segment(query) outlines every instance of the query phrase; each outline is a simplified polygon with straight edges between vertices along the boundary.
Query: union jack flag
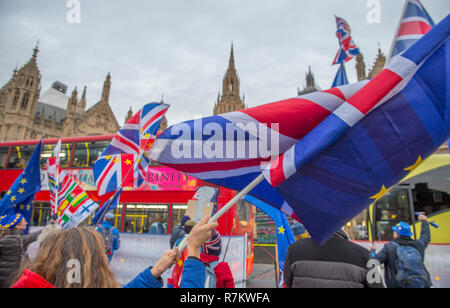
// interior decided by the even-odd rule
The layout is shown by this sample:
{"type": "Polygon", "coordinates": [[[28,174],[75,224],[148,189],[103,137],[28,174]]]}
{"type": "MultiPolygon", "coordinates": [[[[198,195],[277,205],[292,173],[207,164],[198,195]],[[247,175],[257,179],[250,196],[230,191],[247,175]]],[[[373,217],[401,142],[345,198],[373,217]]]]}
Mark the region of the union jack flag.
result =
{"type": "Polygon", "coordinates": [[[114,137],[109,145],[95,163],[93,168],[95,180],[98,190],[99,195],[103,195],[110,192],[118,190],[121,187],[132,187],[137,188],[141,186],[145,180],[147,171],[150,161],[147,157],[149,150],[155,139],[163,117],[169,106],[162,103],[149,103],[131,118],[114,137]],[[133,176],[129,177],[132,171],[133,176]]]}
{"type": "Polygon", "coordinates": [[[358,49],[352,39],[350,26],[348,24],[345,20],[341,18],[336,16],[337,30],[336,34],[339,40],[340,48],[332,64],[341,64],[349,61],[360,53],[358,49]]]}
{"type": "Polygon", "coordinates": [[[407,0],[401,17],[400,23],[393,42],[390,55],[391,58],[406,50],[410,47],[433,27],[435,26],[435,23],[419,0],[407,0]]]}
{"type": "Polygon", "coordinates": [[[248,194],[273,206],[295,219],[300,220],[316,243],[322,244],[342,226],[385,194],[389,188],[398,183],[450,137],[450,103],[447,82],[450,70],[447,60],[449,56],[450,15],[401,55],[397,56],[381,73],[371,80],[313,93],[300,97],[230,113],[177,124],[163,132],[156,141],[151,152],[151,157],[162,164],[213,184],[236,190],[242,190],[255,183],[263,171],[264,179],[251,189],[248,194]],[[264,168],[263,160],[275,152],[281,155],[264,168]],[[268,151],[268,144],[272,145],[276,151],[268,151]]]}

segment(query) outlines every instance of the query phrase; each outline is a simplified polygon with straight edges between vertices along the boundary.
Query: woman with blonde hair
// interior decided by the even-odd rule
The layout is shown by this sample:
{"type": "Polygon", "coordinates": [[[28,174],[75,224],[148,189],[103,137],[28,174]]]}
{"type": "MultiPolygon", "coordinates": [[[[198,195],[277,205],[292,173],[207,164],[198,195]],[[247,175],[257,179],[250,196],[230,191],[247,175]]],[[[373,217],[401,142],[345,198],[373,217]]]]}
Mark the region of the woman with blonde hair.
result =
{"type": "MultiPolygon", "coordinates": [[[[49,235],[42,243],[35,259],[25,270],[22,276],[12,288],[115,288],[119,286],[109,266],[105,250],[104,241],[100,234],[93,227],[75,227],[49,235]]],[[[211,235],[211,230],[217,227],[217,223],[208,224],[204,219],[193,231],[188,240],[188,253],[191,257],[190,266],[185,274],[188,280],[184,287],[200,287],[205,278],[205,267],[197,258],[201,246],[211,235]]],[[[129,288],[160,288],[163,284],[160,276],[175,263],[178,249],[176,248],[164,253],[155,266],[145,270],[124,287],[129,288]]]]}

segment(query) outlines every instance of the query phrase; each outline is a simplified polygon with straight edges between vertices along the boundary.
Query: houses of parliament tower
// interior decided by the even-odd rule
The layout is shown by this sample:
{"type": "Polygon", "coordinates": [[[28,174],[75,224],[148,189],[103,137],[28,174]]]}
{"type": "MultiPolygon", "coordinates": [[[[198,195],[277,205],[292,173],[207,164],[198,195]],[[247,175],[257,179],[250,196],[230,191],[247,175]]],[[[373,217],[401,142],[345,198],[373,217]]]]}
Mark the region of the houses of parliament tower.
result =
{"type": "Polygon", "coordinates": [[[222,94],[219,92],[214,108],[214,115],[216,115],[236,111],[241,110],[246,108],[245,103],[245,95],[242,99],[240,96],[240,83],[235,66],[234,51],[234,47],[232,43],[231,49],[228,68],[224,77],[223,81],[222,90],[222,94]]]}

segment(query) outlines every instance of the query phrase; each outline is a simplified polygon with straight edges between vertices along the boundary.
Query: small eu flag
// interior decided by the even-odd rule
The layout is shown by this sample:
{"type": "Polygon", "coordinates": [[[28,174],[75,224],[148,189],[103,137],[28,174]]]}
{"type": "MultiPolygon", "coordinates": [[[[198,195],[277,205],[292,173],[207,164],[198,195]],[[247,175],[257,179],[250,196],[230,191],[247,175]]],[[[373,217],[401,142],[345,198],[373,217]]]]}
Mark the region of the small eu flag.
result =
{"type": "Polygon", "coordinates": [[[3,198],[0,202],[0,216],[11,215],[19,213],[23,215],[28,222],[30,222],[32,210],[32,202],[34,199],[35,194],[41,190],[40,171],[40,159],[42,144],[42,140],[33,153],[25,169],[9,189],[3,198]]]}

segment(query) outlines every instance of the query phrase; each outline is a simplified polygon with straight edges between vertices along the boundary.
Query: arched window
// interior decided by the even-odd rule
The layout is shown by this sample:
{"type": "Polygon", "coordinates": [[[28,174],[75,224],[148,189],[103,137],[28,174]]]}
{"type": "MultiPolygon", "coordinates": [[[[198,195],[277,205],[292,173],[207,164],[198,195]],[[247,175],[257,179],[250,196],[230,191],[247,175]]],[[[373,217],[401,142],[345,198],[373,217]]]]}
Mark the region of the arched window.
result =
{"type": "Polygon", "coordinates": [[[25,94],[22,101],[21,106],[24,109],[26,109],[28,104],[29,97],[29,93],[28,92],[26,93],[25,94]]]}
{"type": "Polygon", "coordinates": [[[19,100],[20,94],[19,90],[16,90],[15,95],[13,101],[13,106],[16,106],[17,105],[19,100]]]}

